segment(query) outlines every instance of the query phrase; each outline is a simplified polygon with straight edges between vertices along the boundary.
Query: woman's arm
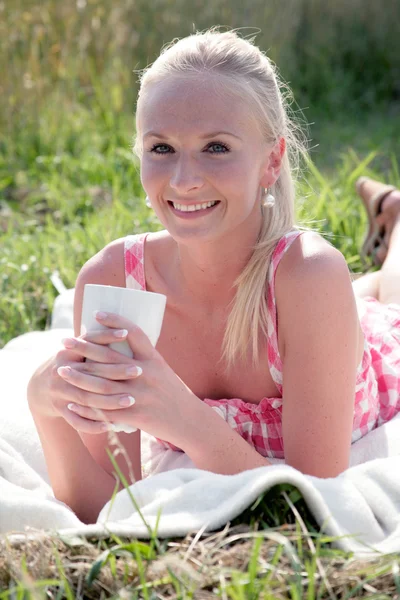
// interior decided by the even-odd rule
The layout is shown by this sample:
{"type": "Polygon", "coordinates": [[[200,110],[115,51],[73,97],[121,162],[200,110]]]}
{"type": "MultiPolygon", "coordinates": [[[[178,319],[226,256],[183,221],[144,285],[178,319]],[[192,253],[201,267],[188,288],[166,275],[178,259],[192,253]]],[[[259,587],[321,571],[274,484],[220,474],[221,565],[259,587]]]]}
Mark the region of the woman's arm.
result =
{"type": "Polygon", "coordinates": [[[97,464],[83,443],[78,433],[62,418],[53,417],[41,414],[31,405],[34,393],[32,386],[28,393],[30,397],[31,410],[41,442],[46,461],[49,477],[55,497],[69,506],[83,523],[95,523],[101,509],[111,497],[116,485],[116,479],[97,464]]]}
{"type": "Polygon", "coordinates": [[[193,406],[191,417],[182,435],[182,440],[178,442],[180,448],[190,457],[197,468],[225,475],[232,475],[247,470],[271,465],[267,458],[262,456],[237,432],[210,407],[206,404],[200,403],[193,406]]]}
{"type": "Polygon", "coordinates": [[[28,383],[27,392],[28,403],[41,441],[50,481],[55,497],[69,506],[84,523],[95,523],[99,512],[110,498],[115,487],[115,479],[96,463],[84,445],[78,433],[62,416],[68,402],[65,384],[56,371],[59,365],[72,364],[80,358],[71,351],[62,350],[38,367],[28,383]]]}
{"type": "MultiPolygon", "coordinates": [[[[82,268],[76,281],[74,303],[74,330],[75,336],[80,336],[80,327],[84,288],[85,284],[112,285],[125,288],[125,280],[123,238],[111,243],[86,263],[82,268]]],[[[119,433],[113,434],[124,449],[124,453],[117,453],[115,460],[128,482],[132,481],[131,472],[135,481],[142,479],[141,466],[141,449],[140,430],[133,433],[119,433]],[[129,457],[129,464],[127,464],[125,457],[129,457]]],[[[107,473],[112,474],[114,469],[107,453],[107,448],[109,444],[109,433],[93,434],[80,432],[81,439],[95,460],[107,473]]]]}
{"type": "Polygon", "coordinates": [[[283,434],[286,463],[307,474],[322,477],[334,477],[346,469],[349,465],[355,394],[356,371],[358,362],[360,329],[355,300],[348,268],[343,255],[318,236],[301,236],[288,251],[278,268],[276,276],[276,298],[278,310],[278,329],[283,367],[283,434]]]}
{"type": "MultiPolygon", "coordinates": [[[[295,241],[282,259],[276,272],[275,288],[278,316],[279,349],[283,363],[283,430],[285,463],[304,473],[324,478],[336,476],[349,466],[354,407],[356,373],[360,352],[360,326],[348,267],[342,254],[316,234],[308,234],[295,241]]],[[[271,464],[252,448],[224,422],[219,424],[220,417],[214,411],[204,412],[210,407],[202,406],[204,415],[199,414],[192,419],[193,427],[180,446],[192,459],[199,468],[227,474],[271,464]]]]}
{"type": "MultiPolygon", "coordinates": [[[[83,522],[95,523],[100,510],[111,497],[116,484],[112,464],[107,456],[108,434],[80,433],[65,420],[62,415],[66,414],[68,402],[74,402],[78,390],[64,381],[57,373],[58,366],[72,364],[81,361],[82,357],[71,350],[61,350],[58,354],[42,364],[35,372],[28,385],[28,402],[42,444],[50,480],[56,498],[69,505],[83,522]]],[[[113,243],[86,264],[78,278],[78,293],[75,298],[74,310],[75,330],[79,329],[83,284],[88,283],[103,283],[111,285],[106,273],[111,273],[113,285],[122,285],[121,277],[116,276],[112,269],[107,269],[107,261],[113,261],[116,243],[113,243]]],[[[127,465],[123,455],[116,456],[116,461],[127,480],[131,481],[130,473],[132,469],[136,480],[141,478],[140,452],[140,431],[133,434],[114,434],[124,446],[127,453],[134,458],[131,470],[127,465]]],[[[123,261],[119,252],[119,262],[123,261]]]]}

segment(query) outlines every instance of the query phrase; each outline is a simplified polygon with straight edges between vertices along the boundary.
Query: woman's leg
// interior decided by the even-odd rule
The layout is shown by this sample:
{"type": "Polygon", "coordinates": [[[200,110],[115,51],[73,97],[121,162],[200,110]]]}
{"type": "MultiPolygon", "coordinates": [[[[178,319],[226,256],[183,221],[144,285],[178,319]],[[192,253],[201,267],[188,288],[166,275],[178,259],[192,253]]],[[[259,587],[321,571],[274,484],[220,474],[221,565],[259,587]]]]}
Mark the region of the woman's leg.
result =
{"type": "Polygon", "coordinates": [[[387,255],[380,271],[381,275],[379,293],[379,300],[385,304],[393,302],[400,304],[400,202],[399,205],[397,215],[394,220],[388,245],[387,255]]]}
{"type": "Polygon", "coordinates": [[[379,300],[380,281],[381,277],[381,271],[377,271],[375,272],[365,274],[353,281],[352,283],[354,292],[357,296],[362,298],[367,296],[371,296],[379,300]]]}
{"type": "Polygon", "coordinates": [[[400,304],[400,212],[392,231],[389,240],[387,240],[388,250],[384,250],[386,257],[380,270],[375,272],[365,274],[353,281],[353,290],[358,297],[362,297],[371,296],[386,304],[392,302],[400,304]]]}
{"type": "MultiPolygon", "coordinates": [[[[383,242],[376,251],[376,255],[382,266],[380,271],[367,274],[353,282],[354,291],[359,296],[373,296],[383,303],[395,302],[400,304],[400,191],[395,189],[385,196],[381,205],[381,211],[375,219],[378,224],[384,231],[384,237],[383,242]]],[[[358,193],[363,192],[364,198],[367,202],[380,191],[380,187],[387,187],[372,180],[366,180],[363,191],[361,187],[358,193]]]]}

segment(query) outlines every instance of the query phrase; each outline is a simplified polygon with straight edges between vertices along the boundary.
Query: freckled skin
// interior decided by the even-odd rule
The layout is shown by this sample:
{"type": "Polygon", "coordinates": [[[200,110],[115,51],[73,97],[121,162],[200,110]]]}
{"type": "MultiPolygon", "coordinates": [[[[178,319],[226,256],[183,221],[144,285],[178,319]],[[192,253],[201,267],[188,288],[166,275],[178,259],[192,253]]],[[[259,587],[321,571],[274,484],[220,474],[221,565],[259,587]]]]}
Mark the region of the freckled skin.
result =
{"type": "Polygon", "coordinates": [[[175,239],[187,240],[193,234],[205,241],[229,233],[249,219],[255,229],[259,228],[261,221],[259,206],[256,202],[260,181],[262,139],[256,127],[250,128],[246,110],[242,104],[236,102],[230,106],[206,84],[179,80],[160,83],[151,91],[141,112],[142,132],[150,130],[168,134],[168,139],[145,138],[141,168],[142,183],[160,220],[175,239]],[[180,223],[165,204],[165,199],[180,199],[184,202],[200,202],[218,200],[222,203],[219,218],[180,223]],[[238,136],[240,140],[224,134],[210,140],[198,139],[202,134],[221,130],[229,131],[238,136]],[[161,148],[162,156],[148,152],[155,143],[168,145],[161,148]],[[222,146],[208,147],[212,140],[230,145],[227,153],[222,146]]]}
{"type": "Polygon", "coordinates": [[[265,141],[246,101],[225,92],[211,76],[203,78],[170,78],[150,86],[138,107],[138,132],[143,148],[141,163],[141,181],[156,215],[177,244],[181,273],[186,284],[197,298],[202,296],[210,303],[217,305],[229,301],[226,294],[248,260],[258,236],[262,220],[260,201],[262,189],[275,183],[279,173],[274,171],[273,146],[265,141]],[[195,219],[179,219],[167,204],[168,199],[181,203],[198,203],[218,200],[219,204],[211,213],[195,219]],[[206,134],[220,131],[229,132],[233,135],[223,134],[206,139],[200,138],[206,134]],[[162,135],[163,139],[145,135],[150,131],[162,135]]]}

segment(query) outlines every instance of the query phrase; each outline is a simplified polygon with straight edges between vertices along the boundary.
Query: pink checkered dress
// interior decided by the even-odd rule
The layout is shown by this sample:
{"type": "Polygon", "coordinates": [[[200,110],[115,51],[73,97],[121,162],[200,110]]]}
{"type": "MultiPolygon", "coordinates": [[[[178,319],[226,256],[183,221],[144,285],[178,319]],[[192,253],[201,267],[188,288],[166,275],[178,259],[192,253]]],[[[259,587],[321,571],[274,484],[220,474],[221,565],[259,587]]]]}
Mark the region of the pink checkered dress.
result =
{"type": "MultiPolygon", "coordinates": [[[[356,298],[361,325],[365,336],[363,360],[357,369],[352,444],[370,431],[393,418],[400,410],[400,304],[382,304],[372,297],[362,299],[356,298]]],[[[283,236],[277,244],[272,256],[268,279],[268,353],[267,358],[270,371],[281,397],[261,399],[258,405],[237,398],[214,400],[205,398],[204,402],[218,412],[222,418],[264,457],[277,458],[284,458],[282,430],[282,364],[278,349],[277,326],[277,315],[275,299],[275,275],[277,267],[283,255],[297,237],[305,233],[295,229],[283,236]]],[[[147,233],[127,236],[125,243],[125,263],[126,287],[145,290],[146,286],[144,274],[144,244],[147,233]]],[[[181,450],[167,441],[157,440],[162,445],[173,450],[181,450]]]]}

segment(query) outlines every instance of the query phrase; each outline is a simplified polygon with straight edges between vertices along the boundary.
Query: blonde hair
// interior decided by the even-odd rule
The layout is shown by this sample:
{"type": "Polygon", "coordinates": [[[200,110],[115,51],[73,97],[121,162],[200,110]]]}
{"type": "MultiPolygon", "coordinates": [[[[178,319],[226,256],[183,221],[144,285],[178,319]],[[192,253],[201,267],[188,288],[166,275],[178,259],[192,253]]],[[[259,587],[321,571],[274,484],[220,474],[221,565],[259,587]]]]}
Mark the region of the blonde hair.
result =
{"type": "Polygon", "coordinates": [[[267,306],[268,272],[271,256],[277,242],[285,233],[297,227],[295,223],[295,193],[294,182],[299,166],[299,157],[306,154],[305,146],[300,140],[301,131],[290,117],[289,101],[290,91],[285,87],[283,94],[280,89],[284,87],[273,64],[263,52],[249,40],[239,37],[236,31],[219,32],[215,27],[202,33],[198,32],[180,40],[174,40],[163,49],[160,55],[152,65],[141,72],[136,115],[136,133],[133,149],[140,160],[142,153],[139,112],[147,90],[154,84],[172,75],[203,75],[207,73],[218,75],[218,84],[249,100],[263,136],[269,142],[282,137],[286,139],[286,149],[279,177],[271,189],[276,201],[274,207],[263,207],[263,220],[258,239],[248,263],[234,283],[236,290],[228,317],[224,336],[221,361],[225,360],[229,371],[235,362],[246,358],[250,341],[254,367],[259,367],[259,353],[260,329],[267,338],[267,306]]]}

